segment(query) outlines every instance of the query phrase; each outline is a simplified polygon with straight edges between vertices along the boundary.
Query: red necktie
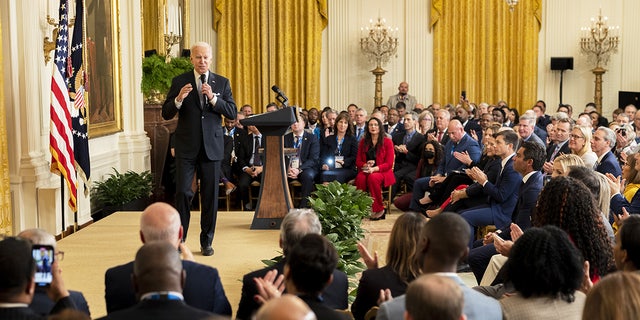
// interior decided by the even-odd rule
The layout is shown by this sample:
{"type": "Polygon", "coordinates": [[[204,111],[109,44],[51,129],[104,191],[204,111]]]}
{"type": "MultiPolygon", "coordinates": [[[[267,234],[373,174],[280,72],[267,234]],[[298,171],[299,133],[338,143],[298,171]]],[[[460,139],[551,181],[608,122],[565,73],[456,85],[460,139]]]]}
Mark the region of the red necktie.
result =
{"type": "Polygon", "coordinates": [[[437,141],[440,142],[442,141],[443,133],[444,132],[440,131],[438,132],[437,141]]]}

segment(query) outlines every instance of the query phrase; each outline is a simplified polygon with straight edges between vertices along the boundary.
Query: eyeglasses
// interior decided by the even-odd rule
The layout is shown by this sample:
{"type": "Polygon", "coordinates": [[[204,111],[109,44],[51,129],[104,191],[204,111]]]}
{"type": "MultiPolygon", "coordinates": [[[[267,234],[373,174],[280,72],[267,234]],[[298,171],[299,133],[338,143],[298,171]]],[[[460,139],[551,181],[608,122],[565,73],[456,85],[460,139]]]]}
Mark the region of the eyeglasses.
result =
{"type": "Polygon", "coordinates": [[[584,137],[576,135],[572,135],[574,134],[570,135],[570,138],[576,140],[580,139],[584,139],[584,137]]]}

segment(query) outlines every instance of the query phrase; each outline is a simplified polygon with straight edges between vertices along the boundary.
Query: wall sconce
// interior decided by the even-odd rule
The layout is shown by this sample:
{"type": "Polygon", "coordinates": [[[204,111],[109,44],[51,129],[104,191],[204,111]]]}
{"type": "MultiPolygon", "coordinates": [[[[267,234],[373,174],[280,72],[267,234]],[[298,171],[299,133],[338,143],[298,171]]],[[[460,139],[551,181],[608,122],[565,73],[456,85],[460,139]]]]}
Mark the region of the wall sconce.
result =
{"type": "Polygon", "coordinates": [[[172,57],[171,52],[175,44],[179,44],[182,39],[182,6],[178,2],[177,9],[175,5],[165,5],[165,27],[164,38],[166,53],[166,62],[169,63],[172,57]]]}
{"type": "MultiPolygon", "coordinates": [[[[52,32],[51,39],[47,36],[44,37],[43,42],[44,59],[46,65],[51,59],[50,52],[55,49],[57,36],[58,36],[59,26],[59,22],[47,15],[46,20],[47,24],[54,27],[52,32]]],[[[73,27],[75,19],[69,19],[69,28],[73,27]]]]}

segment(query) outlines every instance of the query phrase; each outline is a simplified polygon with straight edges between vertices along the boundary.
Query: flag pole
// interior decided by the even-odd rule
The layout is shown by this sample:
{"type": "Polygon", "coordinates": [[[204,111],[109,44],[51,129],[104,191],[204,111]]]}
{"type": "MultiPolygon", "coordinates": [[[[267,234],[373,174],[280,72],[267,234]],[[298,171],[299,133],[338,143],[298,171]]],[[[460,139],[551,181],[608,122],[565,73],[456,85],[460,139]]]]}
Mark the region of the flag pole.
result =
{"type": "Polygon", "coordinates": [[[65,179],[63,175],[61,173],[60,177],[61,189],[60,187],[61,193],[60,191],[61,196],[60,201],[61,199],[61,213],[62,229],[61,238],[65,238],[65,208],[64,210],[65,204],[65,191],[64,193],[65,185],[65,179]]]}

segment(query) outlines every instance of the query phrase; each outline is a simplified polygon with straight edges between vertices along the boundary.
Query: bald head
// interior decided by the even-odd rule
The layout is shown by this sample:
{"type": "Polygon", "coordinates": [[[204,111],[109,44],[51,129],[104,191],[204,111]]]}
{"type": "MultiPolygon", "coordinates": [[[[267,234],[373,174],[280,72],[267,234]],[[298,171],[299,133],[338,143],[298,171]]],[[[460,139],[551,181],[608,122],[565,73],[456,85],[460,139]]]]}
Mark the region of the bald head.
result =
{"type": "Polygon", "coordinates": [[[406,292],[406,312],[411,320],[442,319],[454,320],[461,319],[463,310],[463,294],[459,284],[449,277],[430,274],[422,276],[410,283],[406,292]]]}
{"type": "Polygon", "coordinates": [[[448,128],[448,133],[451,140],[456,143],[460,141],[464,135],[465,134],[464,127],[460,121],[456,119],[449,121],[448,128]]]}
{"type": "Polygon", "coordinates": [[[258,311],[255,318],[257,320],[315,320],[316,316],[310,309],[306,303],[295,295],[286,294],[277,299],[272,299],[265,303],[258,311]]]}
{"type": "Polygon", "coordinates": [[[162,291],[171,291],[182,292],[184,277],[182,265],[178,252],[172,244],[166,241],[151,241],[146,243],[138,250],[134,263],[134,283],[137,294],[141,295],[149,292],[162,291]]]}
{"type": "Polygon", "coordinates": [[[34,244],[49,245],[55,248],[56,246],[56,242],[55,237],[46,231],[42,229],[38,228],[34,228],[32,229],[28,229],[24,230],[18,234],[18,237],[30,240],[34,244]]]}
{"type": "Polygon", "coordinates": [[[142,242],[156,241],[160,240],[169,242],[177,248],[182,237],[182,228],[178,211],[169,204],[161,202],[156,202],[147,207],[143,212],[140,219],[140,234],[142,242]]]}

